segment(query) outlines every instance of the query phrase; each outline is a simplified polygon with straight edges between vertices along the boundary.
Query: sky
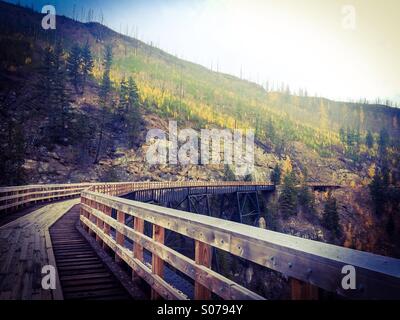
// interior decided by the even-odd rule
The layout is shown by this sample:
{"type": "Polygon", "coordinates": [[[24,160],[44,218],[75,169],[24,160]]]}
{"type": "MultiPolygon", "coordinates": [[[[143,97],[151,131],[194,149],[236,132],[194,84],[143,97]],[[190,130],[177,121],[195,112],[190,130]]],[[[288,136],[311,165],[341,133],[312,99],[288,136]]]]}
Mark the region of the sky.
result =
{"type": "Polygon", "coordinates": [[[357,100],[363,98],[373,101],[377,98],[388,99],[400,103],[400,1],[396,0],[202,0],[108,0],[52,1],[12,0],[27,5],[34,4],[36,10],[46,4],[54,4],[58,14],[72,16],[74,4],[76,14],[80,16],[92,8],[97,19],[103,13],[105,24],[118,32],[129,33],[148,43],[152,42],[160,48],[179,57],[219,71],[237,76],[262,84],[283,82],[289,85],[293,92],[305,87],[309,94],[340,100],[357,100]]]}

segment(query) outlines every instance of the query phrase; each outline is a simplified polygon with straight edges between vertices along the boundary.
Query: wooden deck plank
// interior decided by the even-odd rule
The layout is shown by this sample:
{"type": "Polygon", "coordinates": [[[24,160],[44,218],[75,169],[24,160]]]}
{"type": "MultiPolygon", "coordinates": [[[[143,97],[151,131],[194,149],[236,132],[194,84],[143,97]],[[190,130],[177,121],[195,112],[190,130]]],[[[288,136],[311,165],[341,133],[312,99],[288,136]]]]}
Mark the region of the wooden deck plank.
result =
{"type": "Polygon", "coordinates": [[[46,237],[49,227],[70,209],[75,205],[79,203],[79,199],[75,199],[49,204],[44,206],[1,227],[0,228],[1,247],[0,254],[0,299],[10,299],[14,300],[27,299],[44,299],[46,300],[53,299],[54,293],[51,291],[42,289],[41,284],[42,276],[41,271],[43,266],[49,264],[55,264],[54,254],[52,251],[51,243],[48,244],[50,237],[46,237]]]}

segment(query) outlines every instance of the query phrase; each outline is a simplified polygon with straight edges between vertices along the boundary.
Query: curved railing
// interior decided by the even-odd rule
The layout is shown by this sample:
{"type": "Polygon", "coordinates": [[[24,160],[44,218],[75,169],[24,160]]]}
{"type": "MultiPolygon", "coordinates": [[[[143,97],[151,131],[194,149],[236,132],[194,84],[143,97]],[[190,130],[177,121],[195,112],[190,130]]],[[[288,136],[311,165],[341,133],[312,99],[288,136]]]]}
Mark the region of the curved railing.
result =
{"type": "Polygon", "coordinates": [[[0,213],[17,210],[28,205],[47,201],[51,201],[79,196],[82,191],[94,185],[93,183],[81,183],[77,184],[57,184],[37,185],[33,185],[10,187],[0,187],[0,213]]]}
{"type": "Polygon", "coordinates": [[[224,220],[125,199],[117,196],[138,190],[180,187],[254,185],[263,186],[259,183],[231,182],[185,182],[147,183],[112,184],[96,185],[82,192],[81,201],[81,221],[87,231],[106,247],[111,248],[115,253],[116,259],[125,261],[132,269],[134,276],[143,278],[152,288],[152,294],[154,298],[161,296],[167,299],[183,299],[188,298],[163,278],[165,262],[194,280],[195,284],[194,299],[210,299],[213,293],[225,299],[263,299],[259,295],[230,280],[211,269],[212,247],[228,252],[233,255],[281,273],[291,278],[292,299],[307,299],[318,298],[318,288],[350,298],[365,299],[400,299],[400,260],[292,236],[224,220]],[[164,237],[166,228],[194,240],[195,261],[164,245],[164,237]],[[354,270],[356,288],[348,288],[345,283],[352,274],[346,275],[347,270],[354,270]],[[149,237],[144,234],[144,220],[152,225],[153,236],[149,237]],[[143,257],[144,248],[152,254],[152,265],[146,264],[143,257]],[[134,242],[133,250],[125,248],[125,237],[134,242]],[[125,224],[126,216],[134,217],[133,228],[125,224]],[[112,216],[112,210],[116,211],[116,220],[112,216]],[[111,228],[115,230],[115,237],[110,233],[111,228]]]}
{"type": "Polygon", "coordinates": [[[39,202],[81,196],[81,221],[87,231],[106,247],[114,250],[117,260],[123,260],[132,268],[134,276],[143,278],[151,285],[153,298],[161,296],[167,299],[183,299],[188,298],[164,279],[164,263],[168,264],[194,280],[196,299],[209,299],[213,293],[225,299],[263,299],[259,295],[219,274],[211,269],[212,247],[217,248],[233,255],[284,274],[291,279],[292,297],[303,299],[318,298],[318,288],[350,298],[377,299],[400,299],[400,260],[296,237],[233,222],[125,199],[120,196],[139,190],[166,189],[187,187],[268,186],[267,184],[248,182],[134,182],[130,183],[92,183],[53,185],[36,185],[0,188],[0,211],[14,210],[26,205],[39,202]],[[164,238],[166,228],[194,240],[195,259],[193,260],[165,245],[164,238]],[[344,285],[347,270],[354,270],[355,290],[344,285]],[[145,220],[152,225],[153,234],[150,238],[144,234],[144,224],[145,220]],[[152,254],[152,265],[145,263],[143,255],[144,248],[152,254]],[[135,243],[132,251],[124,246],[126,237],[135,243]],[[126,225],[125,221],[127,216],[133,217],[133,227],[126,225]],[[117,213],[115,220],[112,216],[113,210],[117,213]],[[115,235],[111,233],[111,229],[115,229],[115,235]]]}
{"type": "MultiPolygon", "coordinates": [[[[51,201],[75,197],[79,197],[82,191],[89,188],[93,191],[113,195],[120,195],[137,190],[145,190],[150,188],[157,189],[164,188],[200,186],[211,185],[209,186],[226,185],[239,185],[239,182],[131,182],[127,183],[123,182],[119,183],[89,183],[63,184],[43,184],[20,186],[4,187],[0,187],[0,212],[12,211],[28,205],[47,201],[51,201]]],[[[249,184],[254,185],[259,184],[250,182],[249,184]]]]}

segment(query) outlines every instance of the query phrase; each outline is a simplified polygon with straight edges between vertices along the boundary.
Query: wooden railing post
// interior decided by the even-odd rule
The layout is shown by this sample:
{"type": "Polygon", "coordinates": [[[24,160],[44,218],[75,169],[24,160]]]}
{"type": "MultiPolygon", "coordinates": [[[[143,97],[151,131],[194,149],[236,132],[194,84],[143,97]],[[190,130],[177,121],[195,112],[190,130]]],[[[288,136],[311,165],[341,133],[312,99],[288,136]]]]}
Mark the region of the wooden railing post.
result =
{"type": "MultiPolygon", "coordinates": [[[[97,222],[96,225],[101,229],[103,229],[104,222],[99,218],[97,218],[97,222]]],[[[105,206],[102,204],[98,204],[96,209],[104,213],[105,206]]],[[[103,242],[100,236],[96,234],[96,240],[101,246],[103,242]]]]}
{"type": "MultiPolygon", "coordinates": [[[[143,261],[143,247],[139,245],[139,244],[135,242],[134,245],[134,251],[133,249],[134,258],[138,259],[139,261],[143,261]]],[[[134,217],[134,230],[140,233],[144,233],[144,220],[137,217],[134,217]]],[[[134,271],[132,273],[132,280],[137,281],[141,280],[140,279],[140,276],[134,271]]]]}
{"type": "MultiPolygon", "coordinates": [[[[104,222],[103,226],[103,230],[106,235],[110,235],[110,225],[108,223],[104,222]]],[[[110,216],[111,216],[112,210],[112,208],[107,206],[105,206],[105,210],[104,211],[105,215],[110,216]]],[[[109,250],[109,248],[105,242],[103,242],[103,249],[105,250],[109,250]]]]}
{"type": "Polygon", "coordinates": [[[318,287],[312,285],[312,284],[304,282],[294,278],[290,278],[291,292],[291,299],[294,300],[318,300],[319,296],[319,291],[318,287]]]}
{"type": "MultiPolygon", "coordinates": [[[[96,202],[93,200],[89,200],[89,204],[91,208],[96,208],[96,202]]],[[[94,218],[92,214],[89,211],[88,215],[88,219],[92,222],[93,222],[94,218]]],[[[93,230],[89,228],[89,234],[90,236],[94,236],[95,234],[93,230]]]]}
{"type": "MultiPolygon", "coordinates": [[[[117,231],[116,232],[116,241],[118,245],[124,246],[125,236],[121,233],[117,231]]],[[[121,223],[125,224],[125,213],[118,211],[117,212],[117,221],[121,223]]],[[[122,259],[117,255],[119,254],[115,253],[115,260],[117,263],[121,263],[122,261],[122,259]]]]}
{"type": "MultiPolygon", "coordinates": [[[[153,274],[155,274],[163,278],[164,270],[164,262],[163,260],[153,253],[152,256],[152,270],[153,274]]],[[[158,242],[163,244],[164,242],[165,234],[165,230],[164,228],[157,225],[153,225],[153,239],[158,242]]],[[[161,298],[161,297],[153,288],[151,291],[151,299],[153,300],[157,300],[161,298]]]]}
{"type": "MultiPolygon", "coordinates": [[[[197,240],[195,240],[195,262],[200,265],[207,266],[205,267],[211,268],[212,258],[212,247],[209,245],[197,240]]],[[[195,300],[210,300],[211,298],[211,291],[202,285],[197,281],[195,281],[195,295],[194,293],[195,300]]]]}

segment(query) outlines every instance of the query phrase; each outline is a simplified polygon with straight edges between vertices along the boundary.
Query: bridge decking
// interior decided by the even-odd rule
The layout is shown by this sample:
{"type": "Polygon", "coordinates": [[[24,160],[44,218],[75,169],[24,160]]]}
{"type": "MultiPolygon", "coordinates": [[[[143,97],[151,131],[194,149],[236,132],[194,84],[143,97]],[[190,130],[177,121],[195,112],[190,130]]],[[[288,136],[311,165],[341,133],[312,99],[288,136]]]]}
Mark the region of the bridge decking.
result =
{"type": "Polygon", "coordinates": [[[83,236],[79,232],[76,228],[76,224],[79,220],[79,206],[75,206],[61,217],[50,229],[50,234],[53,246],[54,255],[56,260],[58,273],[64,297],[65,300],[76,299],[93,299],[110,300],[112,299],[125,300],[131,299],[131,297],[106,266],[83,236]]]}
{"type": "Polygon", "coordinates": [[[71,299],[132,299],[129,294],[105,265],[88,242],[78,231],[75,226],[79,219],[79,198],[45,205],[5,225],[0,228],[0,300],[38,300],[71,299]],[[41,272],[44,265],[51,265],[56,266],[58,276],[55,290],[43,290],[41,284],[43,276],[41,272]]]}
{"type": "Polygon", "coordinates": [[[62,298],[62,294],[60,290],[43,290],[41,286],[42,275],[41,273],[43,265],[55,265],[55,263],[49,231],[49,227],[56,221],[66,212],[80,201],[76,199],[46,205],[0,228],[0,299],[38,299],[45,300],[62,298]]]}

